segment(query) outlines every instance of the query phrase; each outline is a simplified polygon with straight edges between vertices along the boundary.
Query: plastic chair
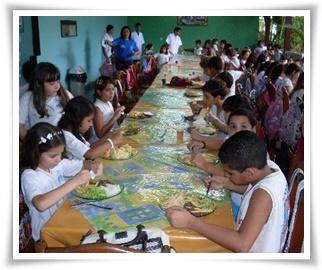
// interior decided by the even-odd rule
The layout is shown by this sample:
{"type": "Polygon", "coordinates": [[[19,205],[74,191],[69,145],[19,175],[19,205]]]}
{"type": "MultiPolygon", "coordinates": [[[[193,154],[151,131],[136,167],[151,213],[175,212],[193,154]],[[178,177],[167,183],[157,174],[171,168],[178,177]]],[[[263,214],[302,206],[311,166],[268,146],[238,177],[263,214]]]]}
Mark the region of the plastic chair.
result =
{"type": "MultiPolygon", "coordinates": [[[[287,238],[286,239],[284,248],[283,253],[298,253],[303,252],[304,226],[304,179],[297,184],[296,193],[294,205],[292,209],[292,213],[291,213],[289,225],[287,238]]],[[[294,187],[296,185],[293,185],[293,189],[294,187]]]]}

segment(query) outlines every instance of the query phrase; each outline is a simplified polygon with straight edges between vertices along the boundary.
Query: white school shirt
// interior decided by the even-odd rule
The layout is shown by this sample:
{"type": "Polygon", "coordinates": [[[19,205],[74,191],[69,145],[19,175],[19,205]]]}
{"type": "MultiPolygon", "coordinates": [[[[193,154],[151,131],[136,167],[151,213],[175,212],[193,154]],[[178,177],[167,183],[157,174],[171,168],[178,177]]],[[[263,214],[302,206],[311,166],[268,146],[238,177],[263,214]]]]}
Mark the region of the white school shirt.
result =
{"type": "Polygon", "coordinates": [[[110,57],[111,57],[112,53],[112,48],[109,44],[105,43],[105,41],[109,41],[112,42],[114,40],[112,36],[107,33],[105,33],[102,39],[101,46],[103,47],[105,51],[107,56],[110,57]]]}
{"type": "Polygon", "coordinates": [[[95,101],[94,105],[99,108],[102,113],[103,117],[103,124],[105,125],[110,121],[113,116],[114,113],[114,109],[112,103],[108,101],[109,102],[104,102],[101,100],[97,98],[95,101]]]}
{"type": "Polygon", "coordinates": [[[292,90],[293,88],[293,84],[291,80],[287,77],[282,77],[280,76],[276,81],[274,85],[275,85],[276,89],[276,95],[278,98],[282,98],[283,96],[283,88],[281,87],[291,87],[292,90]]]}
{"type": "Polygon", "coordinates": [[[170,51],[174,54],[172,55],[176,55],[178,52],[179,47],[182,46],[182,42],[180,37],[178,34],[177,37],[174,33],[170,33],[167,37],[166,39],[166,43],[169,44],[170,51]]]}
{"type": "Polygon", "coordinates": [[[32,202],[32,199],[37,196],[51,191],[57,188],[66,182],[66,178],[70,178],[77,174],[81,169],[84,163],[80,160],[71,160],[63,159],[59,164],[48,172],[45,171],[39,168],[35,170],[27,169],[22,173],[21,177],[21,181],[22,191],[24,198],[26,204],[27,204],[31,218],[32,236],[35,241],[40,240],[40,232],[43,227],[63,202],[64,198],[61,199],[56,203],[46,210],[41,212],[36,209],[32,202]]]}
{"type": "Polygon", "coordinates": [[[194,51],[194,55],[199,56],[202,54],[202,49],[203,51],[202,47],[196,48],[195,46],[194,51]]]}
{"type": "Polygon", "coordinates": [[[166,54],[160,53],[158,54],[156,54],[157,63],[157,67],[159,70],[162,66],[164,64],[168,63],[170,60],[170,54],[166,54]]]}
{"type": "Polygon", "coordinates": [[[83,139],[83,141],[80,140],[74,135],[70,132],[65,130],[63,130],[66,142],[66,148],[65,146],[67,156],[69,159],[73,159],[84,160],[85,158],[84,156],[86,152],[90,149],[90,143],[88,142],[81,136],[83,139]]]}
{"type": "MultiPolygon", "coordinates": [[[[46,101],[46,108],[48,112],[49,116],[45,116],[41,118],[34,106],[33,101],[33,95],[31,91],[26,91],[21,97],[19,101],[19,123],[24,125],[27,130],[31,128],[34,125],[39,122],[46,122],[56,126],[64,112],[62,107],[60,103],[60,98],[58,95],[49,97],[46,101]]],[[[69,98],[70,99],[74,96],[70,92],[66,90],[69,98]]]]}
{"type": "MultiPolygon", "coordinates": [[[[103,124],[105,125],[110,121],[114,114],[114,110],[113,106],[111,102],[108,102],[106,103],[99,99],[96,99],[94,105],[100,109],[103,115],[103,124]]],[[[117,124],[119,123],[115,122],[112,128],[113,129],[114,129],[120,126],[117,124]]]]}
{"type": "Polygon", "coordinates": [[[249,185],[243,196],[237,219],[237,230],[239,229],[246,215],[252,194],[258,189],[263,189],[268,193],[272,201],[272,209],[267,222],[263,227],[260,233],[250,249],[250,252],[259,253],[281,252],[283,247],[287,231],[289,212],[288,189],[287,182],[284,175],[277,165],[273,161],[269,161],[267,165],[275,170],[275,171],[264,178],[253,186],[249,185]]]}
{"type": "Polygon", "coordinates": [[[142,32],[137,33],[136,31],[135,31],[131,33],[131,39],[136,43],[137,47],[139,50],[139,55],[137,56],[133,56],[133,59],[136,60],[140,59],[142,54],[142,46],[145,42],[144,37],[142,32]]]}
{"type": "Polygon", "coordinates": [[[233,83],[230,89],[230,91],[226,98],[230,96],[235,95],[235,91],[236,85],[235,83],[237,79],[238,80],[243,73],[242,71],[234,70],[228,70],[228,74],[229,73],[232,75],[233,79],[233,83]]]}

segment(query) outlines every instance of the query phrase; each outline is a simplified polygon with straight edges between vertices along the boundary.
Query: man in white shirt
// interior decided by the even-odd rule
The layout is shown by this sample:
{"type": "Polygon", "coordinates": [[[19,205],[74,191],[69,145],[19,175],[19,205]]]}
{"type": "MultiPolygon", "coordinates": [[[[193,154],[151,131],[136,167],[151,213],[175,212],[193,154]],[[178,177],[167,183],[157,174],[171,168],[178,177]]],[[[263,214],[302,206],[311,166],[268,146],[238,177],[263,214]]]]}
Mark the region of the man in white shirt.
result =
{"type": "Polygon", "coordinates": [[[105,58],[108,62],[111,62],[112,51],[112,47],[113,37],[112,38],[113,30],[114,26],[112,25],[107,25],[106,30],[106,32],[103,37],[102,40],[101,44],[102,48],[103,54],[105,58]]]}
{"type": "Polygon", "coordinates": [[[139,50],[139,54],[133,56],[133,60],[140,60],[142,53],[142,46],[145,42],[143,34],[141,31],[141,27],[142,27],[140,23],[136,23],[135,26],[135,31],[131,33],[131,38],[136,44],[139,50]]]}
{"type": "Polygon", "coordinates": [[[178,54],[179,48],[181,45],[182,47],[182,42],[180,37],[181,33],[181,28],[179,27],[175,27],[173,33],[171,33],[167,36],[166,41],[167,45],[168,44],[170,49],[170,53],[174,55],[178,54]]]}

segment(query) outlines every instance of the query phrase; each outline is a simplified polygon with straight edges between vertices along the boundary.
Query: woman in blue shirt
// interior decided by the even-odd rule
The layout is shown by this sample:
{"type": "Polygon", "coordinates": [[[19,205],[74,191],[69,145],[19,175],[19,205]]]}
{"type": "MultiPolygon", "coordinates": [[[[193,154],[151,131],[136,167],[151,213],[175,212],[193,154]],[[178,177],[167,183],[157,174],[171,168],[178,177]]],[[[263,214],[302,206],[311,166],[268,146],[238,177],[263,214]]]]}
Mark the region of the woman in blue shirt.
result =
{"type": "Polygon", "coordinates": [[[115,54],[115,62],[117,70],[122,70],[128,68],[133,62],[133,56],[137,54],[139,54],[139,50],[136,45],[136,43],[132,40],[131,39],[131,31],[129,27],[128,26],[124,26],[121,30],[120,35],[120,37],[114,40],[112,44],[115,54]]]}

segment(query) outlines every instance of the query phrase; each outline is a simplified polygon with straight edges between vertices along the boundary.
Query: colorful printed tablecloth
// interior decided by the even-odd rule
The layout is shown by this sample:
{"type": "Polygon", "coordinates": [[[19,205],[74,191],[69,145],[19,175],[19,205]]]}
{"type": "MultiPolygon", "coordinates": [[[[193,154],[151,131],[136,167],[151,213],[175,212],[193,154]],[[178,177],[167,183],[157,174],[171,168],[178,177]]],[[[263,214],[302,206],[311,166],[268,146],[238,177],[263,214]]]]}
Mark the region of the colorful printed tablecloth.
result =
{"type": "MultiPolygon", "coordinates": [[[[104,167],[104,176],[109,180],[122,186],[123,190],[120,194],[112,198],[89,204],[82,204],[77,207],[81,213],[85,216],[96,230],[102,229],[111,232],[134,227],[139,224],[143,224],[147,227],[155,226],[163,228],[168,227],[169,223],[165,217],[164,212],[159,206],[160,199],[173,196],[181,192],[192,191],[206,196],[206,189],[202,180],[207,174],[197,168],[181,162],[179,157],[188,153],[186,146],[148,146],[138,149],[138,154],[129,160],[115,161],[117,160],[102,160],[104,167]],[[108,207],[112,208],[111,210],[105,209],[100,207],[108,207]]],[[[212,191],[207,195],[216,201],[218,205],[226,202],[230,198],[225,190],[219,191],[212,191]]],[[[209,159],[215,164],[220,165],[218,161],[218,156],[207,154],[209,159]]],[[[72,195],[70,199],[76,204],[83,200],[72,195]]]]}

